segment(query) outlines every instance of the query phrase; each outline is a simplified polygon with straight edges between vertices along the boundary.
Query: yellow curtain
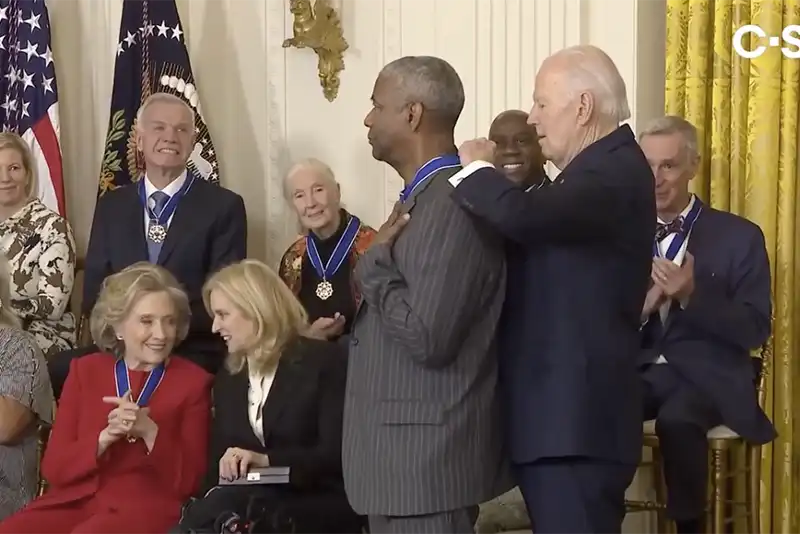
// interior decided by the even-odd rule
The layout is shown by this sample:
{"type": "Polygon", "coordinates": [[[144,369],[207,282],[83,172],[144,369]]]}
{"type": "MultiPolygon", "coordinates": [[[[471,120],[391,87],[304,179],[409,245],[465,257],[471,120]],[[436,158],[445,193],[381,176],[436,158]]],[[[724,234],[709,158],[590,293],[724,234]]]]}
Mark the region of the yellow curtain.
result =
{"type": "MultiPolygon", "coordinates": [[[[800,514],[800,461],[794,449],[800,441],[800,424],[793,425],[792,408],[800,399],[800,374],[794,358],[800,339],[797,328],[800,322],[800,247],[796,246],[800,228],[798,212],[798,113],[800,109],[800,59],[785,58],[779,47],[768,47],[761,56],[750,60],[739,57],[733,50],[732,40],[735,30],[748,23],[759,26],[770,36],[779,36],[785,26],[800,23],[800,0],[667,0],[666,87],[666,113],[683,116],[698,128],[703,165],[693,184],[694,191],[713,207],[744,216],[760,225],[765,235],[771,261],[773,292],[773,330],[775,351],[767,384],[767,411],[781,436],[762,452],[761,511],[761,532],[788,533],[797,531],[800,514]]],[[[751,49],[768,41],[754,37],[745,39],[745,48],[751,49]]]]}

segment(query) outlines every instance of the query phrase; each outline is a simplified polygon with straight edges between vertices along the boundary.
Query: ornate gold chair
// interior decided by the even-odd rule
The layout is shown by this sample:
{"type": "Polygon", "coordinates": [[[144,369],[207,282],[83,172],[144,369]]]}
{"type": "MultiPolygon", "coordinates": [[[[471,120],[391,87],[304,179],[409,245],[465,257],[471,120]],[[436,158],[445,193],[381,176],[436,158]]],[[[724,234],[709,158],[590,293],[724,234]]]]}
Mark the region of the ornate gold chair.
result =
{"type": "MultiPolygon", "coordinates": [[[[749,533],[760,532],[759,504],[760,500],[760,486],[761,446],[747,443],[735,431],[723,425],[711,429],[708,433],[710,463],[709,476],[709,497],[706,519],[706,533],[722,533],[728,531],[727,526],[740,518],[744,518],[742,531],[749,533]],[[744,512],[737,513],[740,508],[744,512]]],[[[655,429],[655,420],[645,421],[643,428],[643,446],[651,451],[651,460],[641,464],[648,469],[654,486],[655,500],[626,500],[627,513],[646,512],[656,512],[658,533],[674,532],[673,526],[666,516],[666,489],[663,477],[662,461],[655,429]]],[[[757,378],[758,402],[764,408],[766,395],[765,388],[769,365],[773,355],[773,340],[771,336],[758,355],[752,356],[757,378]]],[[[740,527],[741,522],[736,522],[734,526],[740,527]]]]}

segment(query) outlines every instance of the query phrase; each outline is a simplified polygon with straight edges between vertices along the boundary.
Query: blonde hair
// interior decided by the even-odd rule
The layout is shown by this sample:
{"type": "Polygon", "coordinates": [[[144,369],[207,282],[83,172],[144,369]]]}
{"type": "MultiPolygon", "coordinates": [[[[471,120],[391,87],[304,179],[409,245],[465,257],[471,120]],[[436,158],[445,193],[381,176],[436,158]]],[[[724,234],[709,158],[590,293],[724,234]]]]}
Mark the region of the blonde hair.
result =
{"type": "Polygon", "coordinates": [[[241,351],[229,354],[225,363],[229,371],[234,374],[242,371],[246,364],[251,365],[251,371],[257,374],[262,374],[275,365],[287,344],[308,328],[308,316],[302,305],[273,269],[260,261],[248,259],[221,269],[208,280],[203,289],[203,300],[208,313],[213,316],[210,300],[211,293],[219,290],[242,314],[245,318],[253,322],[255,327],[255,338],[252,344],[241,351]]]}
{"type": "Polygon", "coordinates": [[[14,150],[20,155],[26,174],[27,181],[25,189],[26,195],[28,199],[32,198],[38,194],[38,180],[32,154],[29,145],[18,134],[11,132],[0,132],[0,151],[8,149],[14,150]]]}
{"type": "Polygon", "coordinates": [[[124,344],[117,337],[115,327],[125,320],[143,296],[154,293],[166,292],[170,296],[177,313],[177,345],[187,337],[191,312],[187,295],[173,275],[162,267],[146,262],[138,262],[123,270],[106,278],[103,282],[99,296],[90,316],[90,329],[94,342],[101,350],[109,352],[118,356],[122,355],[124,344]]]}
{"type": "Polygon", "coordinates": [[[11,282],[10,265],[5,255],[0,253],[0,326],[8,326],[21,328],[22,322],[11,307],[11,282]]]}

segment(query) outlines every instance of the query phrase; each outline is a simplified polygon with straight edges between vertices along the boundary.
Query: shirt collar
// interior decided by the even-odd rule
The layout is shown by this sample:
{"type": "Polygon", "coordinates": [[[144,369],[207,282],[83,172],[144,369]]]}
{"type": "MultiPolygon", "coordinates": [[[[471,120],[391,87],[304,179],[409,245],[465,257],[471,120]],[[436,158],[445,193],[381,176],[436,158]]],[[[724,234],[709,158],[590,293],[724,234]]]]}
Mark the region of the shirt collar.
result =
{"type": "MultiPolygon", "coordinates": [[[[187,178],[188,170],[184,170],[178,178],[174,180],[164,188],[160,190],[171,197],[175,195],[180,190],[187,178]]],[[[145,189],[146,197],[149,199],[154,192],[159,191],[159,189],[155,187],[145,174],[145,189]]]]}
{"type": "MultiPolygon", "coordinates": [[[[695,203],[696,196],[692,193],[688,204],[685,208],[678,216],[681,217],[686,218],[693,207],[695,203]]],[[[658,224],[669,224],[658,216],[658,224]]]]}

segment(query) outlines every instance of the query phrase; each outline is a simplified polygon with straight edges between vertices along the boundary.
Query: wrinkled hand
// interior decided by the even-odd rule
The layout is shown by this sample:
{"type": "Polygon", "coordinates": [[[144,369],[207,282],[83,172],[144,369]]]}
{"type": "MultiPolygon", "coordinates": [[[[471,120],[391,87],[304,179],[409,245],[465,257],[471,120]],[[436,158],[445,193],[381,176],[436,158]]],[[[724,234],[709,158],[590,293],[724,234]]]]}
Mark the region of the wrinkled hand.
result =
{"type": "Polygon", "coordinates": [[[121,397],[102,397],[104,403],[117,405],[108,413],[108,425],[109,433],[113,435],[119,434],[137,437],[143,437],[154,429],[155,425],[149,415],[150,408],[143,408],[134,403],[129,392],[121,397]]]}
{"type": "Polygon", "coordinates": [[[251,467],[269,467],[269,460],[267,455],[248,450],[235,447],[231,447],[226,450],[219,462],[219,476],[225,480],[232,481],[246,476],[251,467]]]}
{"type": "Polygon", "coordinates": [[[694,290],[694,259],[693,255],[687,252],[682,266],[675,265],[672,261],[662,258],[655,258],[652,274],[652,279],[656,287],[659,287],[668,298],[675,299],[685,306],[694,290]]]}
{"type": "Polygon", "coordinates": [[[476,161],[485,161],[491,163],[495,161],[496,144],[485,138],[479,138],[464,142],[459,149],[459,155],[462,167],[476,161]]]}
{"type": "Polygon", "coordinates": [[[311,324],[307,333],[308,336],[314,338],[324,340],[328,340],[339,335],[343,332],[346,321],[345,317],[341,314],[337,312],[333,317],[320,317],[311,324]]]}
{"type": "Polygon", "coordinates": [[[388,243],[389,244],[393,243],[394,241],[410,219],[410,214],[402,214],[402,203],[398,201],[395,204],[393,209],[386,222],[382,225],[373,241],[373,245],[388,243]]]}

